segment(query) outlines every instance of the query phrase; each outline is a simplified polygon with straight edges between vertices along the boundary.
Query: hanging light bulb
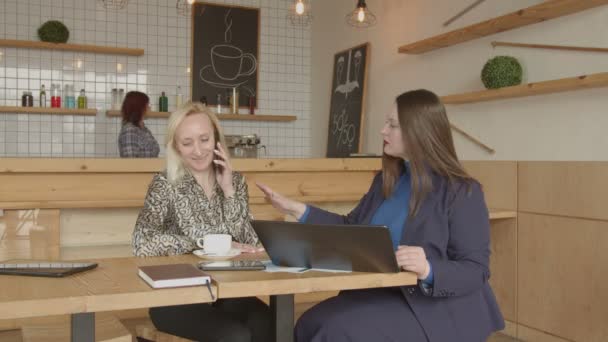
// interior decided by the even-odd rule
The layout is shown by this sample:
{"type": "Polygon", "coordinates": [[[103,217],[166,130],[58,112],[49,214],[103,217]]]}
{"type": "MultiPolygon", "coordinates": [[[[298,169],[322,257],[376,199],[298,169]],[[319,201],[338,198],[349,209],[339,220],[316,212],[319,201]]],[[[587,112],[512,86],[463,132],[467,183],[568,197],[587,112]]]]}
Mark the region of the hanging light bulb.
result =
{"type": "Polygon", "coordinates": [[[358,0],[357,3],[356,9],[346,15],[345,19],[348,24],[354,27],[361,28],[366,28],[372,26],[376,23],[376,17],[368,8],[364,0],[358,0]]]}
{"type": "Polygon", "coordinates": [[[358,14],[357,16],[357,20],[360,22],[364,22],[365,18],[365,13],[363,9],[364,8],[359,8],[358,14]]]}
{"type": "Polygon", "coordinates": [[[177,13],[180,15],[185,16],[189,16],[190,14],[191,8],[195,0],[178,0],[176,1],[176,5],[177,13]]]}
{"type": "Polygon", "coordinates": [[[307,27],[312,21],[314,17],[310,14],[311,10],[310,3],[307,3],[308,0],[296,0],[294,6],[292,6],[290,11],[288,12],[287,17],[293,26],[298,26],[307,27]]]}
{"type": "Polygon", "coordinates": [[[128,3],[128,0],[97,0],[98,3],[104,8],[110,10],[120,10],[126,7],[128,3]]]}
{"type": "Polygon", "coordinates": [[[302,15],[303,14],[305,10],[304,3],[303,4],[302,0],[298,0],[296,4],[295,10],[298,15],[302,15]]]}

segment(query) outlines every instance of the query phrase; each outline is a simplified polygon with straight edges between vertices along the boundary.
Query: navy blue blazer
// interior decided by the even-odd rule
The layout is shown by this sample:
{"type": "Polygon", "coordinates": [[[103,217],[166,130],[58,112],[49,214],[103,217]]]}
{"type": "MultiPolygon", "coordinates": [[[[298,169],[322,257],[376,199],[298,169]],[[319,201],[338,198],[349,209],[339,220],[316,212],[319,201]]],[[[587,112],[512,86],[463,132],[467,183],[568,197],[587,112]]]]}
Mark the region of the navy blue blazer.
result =
{"type": "MultiPolygon", "coordinates": [[[[470,185],[462,183],[449,184],[446,178],[433,174],[433,189],[423,202],[416,216],[408,217],[400,245],[418,246],[423,248],[432,266],[434,277],[434,284],[431,291],[426,290],[421,286],[401,287],[402,292],[424,330],[430,342],[479,342],[484,341],[492,332],[504,329],[504,321],[492,290],[488,282],[489,278],[490,235],[489,216],[481,186],[476,181],[470,185]]],[[[351,212],[344,216],[328,212],[311,206],[306,222],[315,223],[356,224],[369,224],[373,215],[384,200],[382,192],[382,177],[380,172],[375,177],[369,190],[351,212]]]]}

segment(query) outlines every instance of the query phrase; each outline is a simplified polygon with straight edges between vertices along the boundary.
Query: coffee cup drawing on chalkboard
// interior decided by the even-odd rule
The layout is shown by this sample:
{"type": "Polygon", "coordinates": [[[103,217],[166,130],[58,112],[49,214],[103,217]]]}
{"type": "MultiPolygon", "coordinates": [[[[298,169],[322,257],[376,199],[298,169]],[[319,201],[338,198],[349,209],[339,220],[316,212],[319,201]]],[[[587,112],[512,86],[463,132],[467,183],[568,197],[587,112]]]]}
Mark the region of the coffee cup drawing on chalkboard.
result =
{"type": "Polygon", "coordinates": [[[238,48],[231,45],[223,44],[214,46],[211,50],[211,60],[213,69],[217,76],[223,80],[231,81],[236,79],[241,76],[248,76],[254,73],[256,69],[256,60],[253,54],[249,53],[244,53],[238,48]],[[245,60],[249,60],[251,64],[249,70],[243,72],[243,65],[245,60]]]}
{"type": "Polygon", "coordinates": [[[248,81],[248,77],[255,73],[257,69],[257,61],[255,56],[251,53],[244,53],[241,48],[231,44],[232,36],[231,28],[232,26],[232,20],[230,17],[230,10],[228,10],[224,17],[224,21],[226,28],[224,35],[224,42],[213,46],[210,50],[210,54],[211,64],[204,66],[200,71],[200,77],[202,81],[215,87],[222,88],[231,88],[240,86],[248,81]],[[250,64],[248,68],[244,66],[250,64]]]}

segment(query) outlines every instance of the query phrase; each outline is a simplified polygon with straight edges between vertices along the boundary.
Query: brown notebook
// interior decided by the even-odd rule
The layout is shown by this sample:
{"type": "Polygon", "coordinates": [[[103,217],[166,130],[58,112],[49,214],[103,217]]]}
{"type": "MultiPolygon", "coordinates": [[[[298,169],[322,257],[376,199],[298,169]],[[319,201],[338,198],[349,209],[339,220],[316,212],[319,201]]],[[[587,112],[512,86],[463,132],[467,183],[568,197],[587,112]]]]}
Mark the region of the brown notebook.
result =
{"type": "Polygon", "coordinates": [[[207,285],[211,280],[209,275],[202,271],[192,264],[169,264],[165,265],[143,266],[139,267],[139,276],[147,282],[151,287],[156,288],[179,287],[184,286],[207,285]]]}

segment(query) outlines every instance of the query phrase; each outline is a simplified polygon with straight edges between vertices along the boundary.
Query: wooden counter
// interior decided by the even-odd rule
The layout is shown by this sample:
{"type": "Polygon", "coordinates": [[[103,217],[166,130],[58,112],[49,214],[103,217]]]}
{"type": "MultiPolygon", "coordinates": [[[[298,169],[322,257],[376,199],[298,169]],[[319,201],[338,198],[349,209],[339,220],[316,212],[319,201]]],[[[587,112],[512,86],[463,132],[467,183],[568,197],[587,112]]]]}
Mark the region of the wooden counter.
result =
{"type": "MultiPolygon", "coordinates": [[[[0,164],[0,208],[6,209],[59,208],[114,208],[141,207],[149,184],[154,174],[164,169],[164,159],[71,159],[35,158],[2,158],[0,164]]],[[[380,167],[380,159],[232,159],[233,167],[244,174],[248,180],[251,204],[264,204],[263,194],[255,186],[255,181],[271,185],[277,191],[299,200],[309,202],[345,202],[356,201],[366,192],[375,173],[380,167]]]]}
{"type": "MultiPolygon", "coordinates": [[[[608,198],[608,162],[553,162],[465,161],[463,166],[482,184],[486,201],[491,210],[491,283],[507,325],[505,333],[525,340],[562,341],[603,341],[608,334],[608,327],[601,321],[608,313],[608,298],[601,288],[607,280],[605,271],[608,262],[601,248],[608,243],[608,216],[603,204],[608,198]],[[582,283],[572,279],[588,279],[582,283]]],[[[164,161],[160,159],[27,159],[0,158],[0,209],[4,209],[0,219],[0,259],[33,257],[70,259],[122,257],[131,254],[130,240],[134,224],[152,175],[163,168],[164,161]]],[[[234,159],[234,167],[248,178],[252,214],[258,219],[284,219],[283,215],[266,203],[253,182],[260,181],[289,196],[341,213],[348,212],[368,189],[373,176],[380,168],[380,159],[234,159]]],[[[305,305],[296,306],[297,313],[324,298],[312,294],[305,305]]],[[[20,323],[0,321],[0,329],[18,327],[20,323]]]]}
{"type": "MultiPolygon", "coordinates": [[[[164,168],[164,159],[74,159],[36,158],[0,158],[0,207],[4,212],[0,219],[0,227],[5,227],[3,238],[0,242],[0,259],[20,258],[59,259],[117,258],[131,255],[131,233],[153,175],[164,168]]],[[[290,197],[339,213],[348,213],[369,188],[372,179],[381,166],[379,158],[353,158],[349,159],[232,159],[234,169],[245,174],[249,187],[251,213],[257,219],[282,220],[286,218],[265,201],[254,182],[261,182],[290,197]]],[[[517,210],[517,162],[464,162],[465,166],[483,185],[487,203],[492,210],[492,281],[505,317],[514,320],[516,269],[514,242],[517,210]]],[[[307,297],[301,300],[312,303],[295,307],[300,312],[322,298],[311,299],[307,297]]],[[[0,322],[0,328],[19,327],[19,322],[0,322]]]]}

